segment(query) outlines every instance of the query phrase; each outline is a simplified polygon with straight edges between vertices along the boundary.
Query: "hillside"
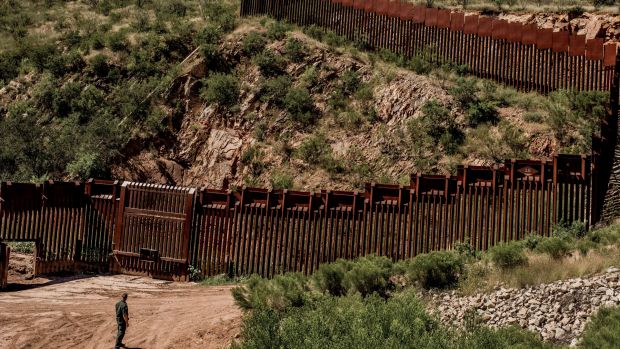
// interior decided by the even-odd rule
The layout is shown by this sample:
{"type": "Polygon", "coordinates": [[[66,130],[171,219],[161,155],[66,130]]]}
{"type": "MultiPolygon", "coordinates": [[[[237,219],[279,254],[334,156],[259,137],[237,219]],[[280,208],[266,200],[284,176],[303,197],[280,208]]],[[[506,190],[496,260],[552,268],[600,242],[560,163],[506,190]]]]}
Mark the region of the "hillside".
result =
{"type": "Polygon", "coordinates": [[[18,180],[61,178],[112,177],[162,183],[216,187],[245,185],[308,189],[326,188],[354,189],[370,181],[407,183],[410,173],[452,173],[460,163],[489,165],[514,157],[548,158],[556,152],[589,153],[591,133],[595,130],[608,97],[601,93],[571,94],[560,92],[547,96],[518,93],[492,83],[462,76],[463,68],[428,61],[424,55],[407,61],[388,52],[367,52],[365,48],[314,27],[298,28],[264,18],[238,19],[236,4],[193,1],[117,1],[20,2],[2,6],[5,36],[2,42],[2,74],[0,135],[5,141],[0,146],[0,178],[18,180]]]}

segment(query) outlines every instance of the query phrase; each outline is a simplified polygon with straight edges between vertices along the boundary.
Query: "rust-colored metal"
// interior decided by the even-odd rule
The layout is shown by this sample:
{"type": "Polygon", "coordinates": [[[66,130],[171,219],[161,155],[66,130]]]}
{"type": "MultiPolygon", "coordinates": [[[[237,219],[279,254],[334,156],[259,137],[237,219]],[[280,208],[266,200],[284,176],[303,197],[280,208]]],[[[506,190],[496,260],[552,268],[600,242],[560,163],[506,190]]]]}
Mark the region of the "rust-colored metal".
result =
{"type": "Polygon", "coordinates": [[[425,18],[425,22],[424,22],[426,26],[433,27],[437,26],[437,18],[439,11],[437,8],[426,8],[425,13],[426,11],[425,18]]]}
{"type": "Polygon", "coordinates": [[[569,48],[569,42],[570,36],[569,32],[565,31],[562,31],[558,32],[553,32],[552,37],[553,40],[552,49],[555,52],[568,52],[569,48]]]}
{"type": "Polygon", "coordinates": [[[401,5],[400,14],[400,18],[403,20],[413,20],[415,15],[414,13],[415,9],[415,6],[411,3],[406,2],[402,2],[401,5]]]}
{"type": "Polygon", "coordinates": [[[451,15],[451,20],[450,29],[453,31],[462,31],[464,26],[465,21],[465,17],[464,13],[460,12],[452,12],[451,15]]]}
{"type": "Polygon", "coordinates": [[[489,17],[483,16],[482,15],[479,19],[478,34],[482,37],[491,37],[493,32],[493,19],[489,17]]]}
{"type": "Polygon", "coordinates": [[[551,49],[553,44],[553,30],[549,28],[538,28],[537,31],[537,40],[536,44],[538,48],[542,50],[551,49]]]}
{"type": "Polygon", "coordinates": [[[442,28],[448,28],[450,27],[451,15],[451,11],[446,9],[439,9],[437,15],[437,27],[442,28]]]}
{"type": "Polygon", "coordinates": [[[586,60],[597,60],[601,61],[604,57],[604,43],[602,39],[598,38],[594,38],[586,41],[586,60]]]}
{"type": "Polygon", "coordinates": [[[572,56],[585,56],[586,48],[586,39],[585,35],[570,35],[569,40],[569,54],[572,56]]]}
{"type": "Polygon", "coordinates": [[[525,45],[535,45],[537,42],[537,26],[534,24],[529,24],[524,27],[523,32],[522,39],[522,43],[525,45]]]}
{"type": "Polygon", "coordinates": [[[413,10],[413,21],[416,23],[421,23],[419,24],[425,23],[426,17],[426,8],[421,6],[415,6],[413,10]]]}
{"type": "Polygon", "coordinates": [[[478,30],[478,20],[479,16],[477,15],[471,15],[469,16],[465,16],[464,33],[467,34],[476,34],[478,30]]]}
{"type": "Polygon", "coordinates": [[[521,23],[517,23],[511,22],[512,23],[508,23],[507,30],[507,40],[511,42],[517,43],[522,41],[522,39],[524,27],[521,23]]]}
{"type": "Polygon", "coordinates": [[[618,48],[618,44],[616,43],[607,43],[604,47],[604,66],[607,67],[615,67],[616,63],[616,59],[618,48]]]}

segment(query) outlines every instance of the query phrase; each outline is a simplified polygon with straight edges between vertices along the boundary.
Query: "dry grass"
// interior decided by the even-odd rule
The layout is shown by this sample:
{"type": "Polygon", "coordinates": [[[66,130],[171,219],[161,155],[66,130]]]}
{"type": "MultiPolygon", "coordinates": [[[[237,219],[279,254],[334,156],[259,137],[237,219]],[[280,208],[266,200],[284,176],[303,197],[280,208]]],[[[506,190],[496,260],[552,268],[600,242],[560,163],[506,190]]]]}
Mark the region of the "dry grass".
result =
{"type": "Polygon", "coordinates": [[[502,269],[493,267],[488,259],[484,258],[477,263],[469,265],[468,276],[459,286],[459,290],[465,295],[481,292],[488,292],[499,286],[517,288],[522,288],[567,279],[592,275],[601,272],[610,267],[620,265],[620,254],[617,246],[610,246],[591,251],[583,257],[579,252],[575,252],[569,257],[562,259],[554,259],[545,254],[528,253],[528,265],[511,269],[502,269]]]}

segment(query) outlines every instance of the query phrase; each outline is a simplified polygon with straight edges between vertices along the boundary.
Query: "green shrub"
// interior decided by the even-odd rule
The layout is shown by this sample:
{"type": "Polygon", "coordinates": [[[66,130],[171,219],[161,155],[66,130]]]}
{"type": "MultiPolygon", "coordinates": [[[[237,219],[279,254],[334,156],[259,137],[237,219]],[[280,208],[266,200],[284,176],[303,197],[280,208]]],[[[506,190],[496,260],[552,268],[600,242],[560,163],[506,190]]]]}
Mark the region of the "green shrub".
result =
{"type": "Polygon", "coordinates": [[[304,44],[299,40],[294,38],[287,39],[287,42],[285,48],[285,53],[288,58],[293,62],[297,63],[302,62],[306,54],[306,48],[304,44]]]}
{"type": "Polygon", "coordinates": [[[392,287],[392,285],[389,280],[392,274],[393,263],[389,258],[380,256],[368,256],[359,258],[352,263],[349,271],[344,275],[343,286],[347,289],[349,294],[358,293],[365,297],[375,293],[384,298],[387,298],[388,294],[392,287]]]}
{"type": "Polygon", "coordinates": [[[196,34],[195,38],[198,45],[215,45],[220,43],[223,34],[220,28],[211,24],[209,24],[204,27],[196,34]]]}
{"type": "Polygon", "coordinates": [[[617,243],[620,239],[620,231],[617,225],[613,225],[607,227],[590,231],[586,234],[587,239],[597,244],[606,245],[612,245],[617,243]]]}
{"type": "Polygon", "coordinates": [[[467,111],[467,117],[468,123],[471,127],[475,127],[481,124],[485,123],[496,124],[499,120],[499,114],[496,107],[493,103],[486,101],[481,101],[472,103],[467,111]]]}
{"type": "Polygon", "coordinates": [[[272,280],[264,279],[257,276],[251,277],[242,285],[232,289],[232,294],[236,304],[243,309],[251,309],[272,308],[278,310],[284,310],[291,307],[298,307],[302,306],[306,303],[307,293],[309,292],[308,279],[301,274],[295,273],[287,273],[289,274],[275,276],[272,280]]]}
{"type": "Polygon", "coordinates": [[[325,162],[327,159],[332,157],[332,150],[325,137],[321,134],[315,134],[305,139],[301,144],[296,151],[298,157],[306,162],[311,165],[319,165],[325,162]]]}
{"type": "Polygon", "coordinates": [[[522,266],[527,264],[528,260],[523,248],[523,244],[519,242],[510,242],[496,245],[490,251],[491,260],[498,266],[505,269],[514,268],[518,266],[522,266]]]}
{"type": "Polygon", "coordinates": [[[278,106],[283,106],[285,98],[291,89],[292,83],[291,79],[287,76],[282,75],[266,81],[263,85],[260,92],[260,97],[261,101],[265,102],[269,102],[274,104],[278,106]]]}
{"type": "Polygon", "coordinates": [[[588,349],[608,349],[617,348],[620,341],[620,308],[601,308],[591,319],[585,328],[579,348],[588,349]]]}
{"type": "Polygon", "coordinates": [[[267,44],[267,41],[261,33],[257,32],[249,32],[244,38],[242,42],[242,49],[245,54],[249,56],[253,56],[263,51],[263,50],[267,44]]]}
{"type": "Polygon", "coordinates": [[[559,237],[550,237],[541,240],[536,247],[536,251],[542,253],[548,254],[550,256],[555,259],[560,259],[568,255],[572,251],[572,247],[570,243],[566,239],[559,237]]]}
{"type": "Polygon", "coordinates": [[[283,103],[285,108],[291,115],[293,120],[303,125],[310,125],[314,120],[314,102],[308,90],[304,88],[291,88],[284,98],[283,103]]]}
{"type": "Polygon", "coordinates": [[[4,85],[4,84],[18,76],[19,72],[19,66],[21,62],[21,56],[17,52],[13,52],[4,50],[0,54],[0,85],[4,85]]]}
{"type": "Polygon", "coordinates": [[[9,246],[12,252],[14,252],[26,254],[33,254],[35,250],[35,243],[33,242],[8,242],[8,246],[9,246]]]}
{"type": "Polygon", "coordinates": [[[347,293],[347,289],[344,285],[344,280],[346,273],[351,269],[353,261],[340,259],[335,262],[320,265],[316,272],[312,276],[313,281],[316,286],[321,292],[329,294],[333,296],[342,296],[347,293]]]}
{"type": "Polygon", "coordinates": [[[121,31],[117,31],[115,32],[110,32],[107,36],[107,41],[106,39],[107,47],[109,48],[113,51],[122,51],[127,49],[128,47],[128,43],[127,41],[125,32],[121,31]]]}
{"type": "Polygon", "coordinates": [[[232,348],[287,348],[291,349],[314,348],[358,348],[362,349],[413,348],[429,348],[431,343],[438,345],[438,340],[429,334],[438,327],[437,322],[425,312],[424,306],[412,291],[385,301],[378,297],[362,298],[358,296],[336,297],[325,297],[318,300],[313,304],[281,315],[268,310],[255,311],[251,316],[257,318],[246,321],[253,327],[243,327],[241,335],[244,341],[240,344],[234,344],[232,348]]]}
{"type": "Polygon", "coordinates": [[[216,73],[205,80],[206,85],[206,89],[203,90],[201,94],[204,99],[210,103],[215,103],[224,107],[230,107],[237,104],[239,100],[240,90],[238,78],[234,75],[222,74],[216,73]]]}
{"type": "Polygon", "coordinates": [[[292,189],[294,184],[294,179],[292,175],[290,173],[282,171],[277,171],[273,173],[272,172],[271,182],[272,188],[275,189],[292,189]]]}
{"type": "Polygon", "coordinates": [[[584,223],[580,221],[574,221],[570,224],[562,222],[553,227],[553,235],[565,239],[579,239],[584,237],[587,233],[587,229],[584,223]]]}
{"type": "Polygon", "coordinates": [[[108,73],[109,73],[110,67],[107,61],[108,57],[107,56],[102,54],[98,54],[91,59],[90,64],[91,69],[96,76],[101,77],[107,77],[108,73]]]}
{"type": "Polygon", "coordinates": [[[236,26],[237,12],[237,7],[232,4],[220,1],[202,0],[201,7],[203,10],[203,16],[214,23],[224,32],[231,32],[236,26]]]}
{"type": "Polygon", "coordinates": [[[281,55],[277,54],[270,50],[264,50],[264,51],[255,55],[253,59],[254,64],[256,64],[263,75],[267,77],[271,77],[283,74],[286,68],[286,61],[281,55]]]}
{"type": "Polygon", "coordinates": [[[359,87],[361,82],[360,77],[358,72],[353,70],[348,70],[340,77],[340,85],[339,89],[343,92],[342,93],[348,96],[355,94],[359,87]]]}
{"type": "Polygon", "coordinates": [[[455,286],[458,282],[464,271],[464,261],[458,253],[449,251],[442,251],[419,255],[410,261],[407,267],[407,277],[412,281],[417,283],[424,288],[428,289],[433,288],[445,288],[455,286]]]}
{"type": "Polygon", "coordinates": [[[452,94],[456,100],[460,103],[461,107],[466,110],[470,108],[474,103],[478,102],[477,94],[479,90],[477,86],[477,79],[471,78],[465,78],[460,77],[456,81],[454,85],[450,90],[450,94],[452,94]]]}
{"type": "Polygon", "coordinates": [[[542,238],[541,236],[534,233],[529,233],[531,234],[526,235],[524,239],[522,240],[525,248],[529,250],[535,250],[542,238]]]}
{"type": "Polygon", "coordinates": [[[286,33],[290,30],[290,26],[285,23],[281,21],[275,21],[268,25],[266,34],[269,39],[276,40],[281,40],[285,38],[286,37],[286,33]]]}

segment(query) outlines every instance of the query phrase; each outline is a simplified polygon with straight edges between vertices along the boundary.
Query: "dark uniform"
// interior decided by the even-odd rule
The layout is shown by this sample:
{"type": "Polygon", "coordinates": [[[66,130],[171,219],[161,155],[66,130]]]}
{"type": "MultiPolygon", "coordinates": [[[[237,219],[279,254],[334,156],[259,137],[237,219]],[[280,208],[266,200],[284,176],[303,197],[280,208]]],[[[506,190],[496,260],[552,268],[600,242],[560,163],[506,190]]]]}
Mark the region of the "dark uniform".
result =
{"type": "Polygon", "coordinates": [[[118,327],[118,329],[116,341],[115,348],[120,348],[123,346],[122,341],[124,337],[127,325],[125,321],[124,315],[128,315],[128,308],[127,304],[124,300],[120,300],[115,306],[116,310],[116,316],[118,327]]]}

